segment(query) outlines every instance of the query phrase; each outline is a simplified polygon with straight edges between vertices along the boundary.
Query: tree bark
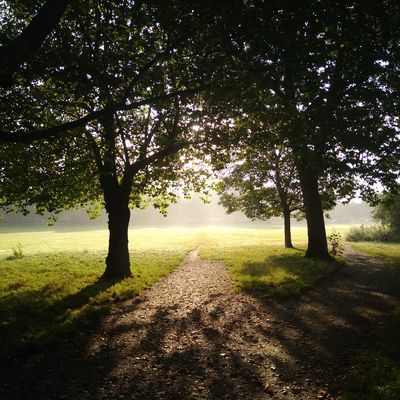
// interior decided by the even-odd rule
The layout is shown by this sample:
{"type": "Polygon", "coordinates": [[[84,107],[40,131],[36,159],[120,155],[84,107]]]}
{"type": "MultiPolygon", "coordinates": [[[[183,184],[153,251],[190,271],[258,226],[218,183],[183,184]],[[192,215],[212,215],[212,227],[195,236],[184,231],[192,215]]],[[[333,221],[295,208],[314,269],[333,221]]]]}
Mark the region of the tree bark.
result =
{"type": "Polygon", "coordinates": [[[285,248],[293,248],[293,246],[291,238],[291,227],[290,214],[291,214],[290,210],[286,208],[283,209],[284,225],[284,236],[285,248]]]}
{"type": "Polygon", "coordinates": [[[302,189],[304,205],[307,223],[308,235],[308,247],[305,256],[310,258],[325,259],[331,258],[329,254],[328,249],[322,203],[318,187],[318,175],[314,169],[305,165],[297,165],[301,189],[302,189]]]}
{"type": "Polygon", "coordinates": [[[114,201],[110,204],[106,204],[106,208],[108,215],[109,239],[109,243],[108,254],[106,260],[106,268],[102,278],[117,280],[124,279],[131,276],[130,262],[128,246],[128,230],[130,218],[130,210],[128,206],[128,202],[114,201]]]}

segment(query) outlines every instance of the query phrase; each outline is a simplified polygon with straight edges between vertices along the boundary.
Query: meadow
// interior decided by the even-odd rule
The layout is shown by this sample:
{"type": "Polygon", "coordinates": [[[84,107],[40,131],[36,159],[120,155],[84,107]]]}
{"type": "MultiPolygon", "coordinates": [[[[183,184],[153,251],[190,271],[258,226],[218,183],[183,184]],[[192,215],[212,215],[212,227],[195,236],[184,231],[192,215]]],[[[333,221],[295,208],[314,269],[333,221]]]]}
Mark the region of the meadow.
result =
{"type": "MultiPolygon", "coordinates": [[[[296,294],[312,285],[335,268],[335,263],[317,263],[303,258],[306,241],[306,229],[302,227],[293,227],[293,239],[296,249],[284,249],[282,228],[197,228],[131,229],[130,234],[130,248],[133,277],[120,282],[108,282],[100,279],[105,267],[108,234],[108,230],[51,229],[0,231],[0,355],[6,356],[27,348],[59,341],[83,325],[91,324],[96,317],[109,311],[119,301],[132,298],[180,265],[185,255],[196,247],[201,246],[200,257],[224,261],[228,266],[237,288],[253,294],[288,296],[296,294]]],[[[337,231],[344,232],[346,227],[339,227],[337,231]]]]}
{"type": "MultiPolygon", "coordinates": [[[[130,230],[130,249],[133,277],[120,282],[110,282],[99,279],[105,267],[108,234],[107,230],[81,230],[76,228],[60,229],[47,228],[27,230],[0,230],[0,356],[9,357],[38,346],[53,344],[77,332],[80,327],[93,324],[98,317],[108,312],[121,301],[131,299],[179,266],[186,254],[201,245],[200,258],[220,260],[227,264],[237,290],[258,296],[292,296],[317,284],[318,280],[330,273],[337,267],[338,263],[324,263],[308,260],[303,257],[306,246],[306,228],[293,226],[293,241],[295,249],[283,249],[283,233],[281,227],[262,228],[150,228],[130,230]]],[[[400,384],[400,339],[398,333],[400,326],[400,313],[388,317],[378,330],[376,343],[361,354],[359,361],[349,372],[342,384],[343,390],[341,400],[372,399],[392,400],[396,398],[400,384]]],[[[400,268],[400,245],[393,243],[356,242],[350,245],[363,252],[379,257],[400,268]]],[[[336,226],[335,230],[344,238],[349,226],[336,226]]],[[[328,227],[328,235],[333,231],[328,227]]]]}

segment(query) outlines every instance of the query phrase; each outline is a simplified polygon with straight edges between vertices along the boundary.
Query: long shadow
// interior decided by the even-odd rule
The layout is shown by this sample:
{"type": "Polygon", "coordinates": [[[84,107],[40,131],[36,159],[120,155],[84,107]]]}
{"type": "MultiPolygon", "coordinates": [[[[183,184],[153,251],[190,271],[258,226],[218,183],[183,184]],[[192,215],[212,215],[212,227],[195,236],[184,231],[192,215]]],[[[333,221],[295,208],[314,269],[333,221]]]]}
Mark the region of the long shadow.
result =
{"type": "Polygon", "coordinates": [[[90,304],[91,299],[115,284],[117,282],[110,280],[99,279],[91,284],[84,287],[77,292],[64,297],[59,300],[49,304],[48,300],[61,289],[53,284],[45,286],[37,290],[31,290],[11,292],[0,299],[0,310],[5,310],[4,315],[0,315],[0,320],[8,322],[0,325],[0,359],[8,359],[14,356],[28,353],[44,345],[49,346],[49,342],[56,342],[62,339],[71,332],[75,331],[78,326],[93,321],[95,317],[105,311],[110,306],[90,304]],[[89,306],[80,315],[76,314],[73,319],[70,315],[85,306],[89,306]],[[13,332],[20,332],[19,336],[12,338],[13,332]],[[32,335],[37,336],[37,340],[33,339],[32,335]]]}
{"type": "Polygon", "coordinates": [[[248,294],[260,297],[270,296],[271,294],[283,297],[290,297],[313,287],[316,281],[326,278],[343,266],[343,264],[334,260],[328,261],[315,261],[301,257],[297,252],[293,254],[270,256],[263,262],[253,263],[246,263],[240,268],[236,270],[239,277],[241,289],[248,294]]]}
{"type": "Polygon", "coordinates": [[[312,390],[334,386],[335,381],[368,339],[376,321],[400,303],[398,276],[394,270],[378,266],[366,267],[361,258],[351,266],[342,267],[330,280],[321,281],[318,287],[299,298],[274,301],[261,296],[221,295],[210,296],[207,301],[184,313],[176,303],[157,306],[148,316],[145,312],[146,303],[137,302],[111,317],[107,330],[101,326],[83,331],[78,341],[63,344],[52,352],[14,363],[3,373],[3,385],[0,390],[6,399],[49,399],[53,398],[74,399],[195,399],[245,399],[292,398],[306,398],[312,390]],[[124,312],[134,314],[136,318],[123,322],[124,312]],[[298,392],[284,393],[285,387],[294,387],[296,382],[298,392]],[[29,392],[23,392],[26,387],[30,388],[29,392]]]}
{"type": "MultiPolygon", "coordinates": [[[[197,307],[184,316],[176,314],[176,307],[166,306],[157,308],[151,318],[144,322],[137,320],[108,330],[103,344],[99,345],[93,350],[93,338],[97,334],[87,330],[73,348],[65,342],[54,351],[16,363],[3,373],[2,381],[6,383],[0,390],[8,399],[38,399],[57,398],[60,393],[64,399],[96,399],[105,398],[154,399],[185,399],[194,398],[194,393],[198,398],[221,399],[225,398],[234,399],[257,398],[263,393],[263,383],[258,375],[256,365],[248,362],[243,355],[225,343],[226,339],[224,333],[204,319],[209,315],[197,307]],[[109,347],[108,340],[111,336],[120,338],[124,353],[119,352],[119,347],[109,347]],[[181,340],[189,335],[189,341],[181,340]],[[29,393],[23,390],[29,386],[29,393]]],[[[140,302],[131,306],[131,312],[140,307],[140,302]]],[[[95,329],[101,332],[101,326],[95,329]]]]}
{"type": "Polygon", "coordinates": [[[330,278],[322,280],[319,285],[300,298],[280,301],[269,301],[255,293],[251,294],[262,304],[262,309],[274,319],[280,321],[274,326],[258,326],[258,332],[261,338],[271,338],[284,348],[286,355],[296,362],[288,363],[286,359],[276,357],[274,361],[281,378],[293,382],[293,377],[307,375],[310,380],[316,380],[316,374],[321,381],[329,382],[335,388],[333,383],[354,360],[360,350],[368,344],[374,329],[379,320],[400,305],[399,277],[394,269],[379,264],[366,266],[364,257],[355,258],[353,265],[345,266],[330,278]]]}

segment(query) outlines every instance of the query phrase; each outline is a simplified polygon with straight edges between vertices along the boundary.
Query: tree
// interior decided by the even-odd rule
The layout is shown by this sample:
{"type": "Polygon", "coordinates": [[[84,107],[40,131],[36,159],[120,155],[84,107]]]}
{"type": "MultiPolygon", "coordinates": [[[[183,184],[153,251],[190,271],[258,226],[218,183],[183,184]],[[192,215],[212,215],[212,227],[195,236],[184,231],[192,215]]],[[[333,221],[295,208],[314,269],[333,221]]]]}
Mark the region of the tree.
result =
{"type": "Polygon", "coordinates": [[[268,151],[256,152],[251,150],[243,157],[223,171],[223,176],[218,185],[218,192],[220,196],[220,204],[224,206],[228,213],[239,211],[244,213],[248,218],[253,219],[267,220],[273,217],[284,217],[284,242],[286,248],[292,248],[290,217],[302,219],[304,215],[302,211],[303,207],[301,193],[296,171],[287,148],[282,147],[268,151]]]}
{"type": "Polygon", "coordinates": [[[297,2],[295,9],[291,2],[266,2],[254,0],[246,2],[243,18],[230,37],[230,68],[240,86],[240,96],[235,95],[225,102],[251,120],[263,121],[270,129],[265,130],[266,137],[273,131],[272,142],[278,134],[281,143],[286,142],[291,150],[301,186],[308,229],[308,248],[305,256],[319,258],[329,258],[319,180],[325,176],[336,189],[339,198],[352,196],[356,189],[371,187],[371,183],[379,181],[388,186],[395,185],[399,167],[393,167],[398,159],[399,139],[397,121],[394,117],[395,107],[398,102],[398,76],[390,72],[396,69],[393,55],[396,50],[398,23],[400,14],[398,5],[388,0],[379,12],[368,2],[333,2],[305,1],[297,2]]]}
{"type": "Polygon", "coordinates": [[[202,43],[199,31],[194,44],[193,36],[200,25],[204,33],[203,21],[194,19],[196,15],[188,14],[186,9],[172,2],[168,10],[163,10],[162,4],[126,0],[121,2],[95,1],[81,3],[68,10],[51,39],[41,47],[41,64],[32,69],[28,68],[19,75],[20,83],[3,96],[9,106],[0,108],[0,117],[5,131],[12,132],[20,131],[31,143],[30,132],[41,132],[40,127],[53,126],[57,129],[69,124],[69,133],[47,140],[47,132],[40,141],[26,146],[6,144],[0,149],[0,198],[3,209],[13,207],[23,211],[34,204],[39,212],[46,210],[56,213],[62,209],[96,203],[103,204],[108,214],[110,237],[104,278],[124,278],[130,275],[130,264],[128,246],[128,228],[130,217],[130,207],[140,207],[151,201],[162,210],[175,198],[174,186],[183,184],[199,189],[202,184],[202,170],[187,172],[188,159],[200,154],[197,149],[199,143],[207,143],[202,130],[196,132],[191,127],[199,112],[195,102],[187,96],[196,93],[203,83],[202,64],[209,54],[196,43],[202,43]],[[35,80],[36,70],[40,70],[40,76],[35,80]]]}
{"type": "MultiPolygon", "coordinates": [[[[54,46],[61,45],[60,52],[64,54],[66,49],[74,46],[65,39],[61,41],[54,40],[54,34],[53,30],[57,31],[62,17],[64,28],[69,26],[75,30],[71,35],[78,33],[82,25],[76,24],[76,17],[81,15],[82,9],[91,8],[101,10],[104,5],[104,0],[88,2],[84,5],[75,3],[73,9],[66,13],[66,7],[71,1],[56,1],[50,0],[46,1],[28,24],[32,14],[35,14],[34,3],[14,2],[10,5],[3,4],[4,8],[3,19],[0,25],[0,37],[3,44],[0,48],[0,64],[2,71],[0,86],[10,90],[1,93],[0,104],[7,109],[12,102],[20,105],[11,117],[25,118],[21,115],[21,108],[26,107],[32,109],[32,104],[25,101],[25,95],[15,98],[25,85],[27,92],[32,81],[36,84],[55,72],[53,63],[48,64],[43,61],[43,44],[54,46]],[[17,93],[11,86],[18,81],[18,88],[17,93]]],[[[127,104],[128,98],[123,97],[119,101],[105,107],[81,113],[74,119],[70,118],[62,121],[45,121],[50,125],[42,124],[31,125],[30,120],[16,124],[8,129],[0,129],[0,142],[11,143],[23,143],[28,144],[38,140],[56,137],[80,128],[84,128],[89,123],[105,116],[111,115],[118,111],[136,108],[144,104],[159,100],[159,95],[152,99],[142,99],[137,102],[127,104]]],[[[165,20],[169,19],[167,25],[171,25],[175,22],[184,26],[183,30],[188,34],[188,38],[184,39],[184,33],[175,39],[189,42],[191,29],[196,30],[194,20],[200,20],[196,27],[202,26],[205,31],[209,25],[208,21],[214,21],[217,17],[214,4],[205,3],[199,6],[186,1],[184,8],[181,1],[169,2],[168,13],[161,3],[153,2],[155,6],[164,11],[160,13],[165,20]],[[198,18],[199,12],[208,17],[198,18]],[[176,21],[172,19],[176,10],[176,21]],[[179,19],[179,15],[183,15],[183,19],[179,19]]],[[[58,75],[65,67],[73,68],[74,58],[70,53],[64,60],[64,65],[59,65],[58,75]]],[[[172,98],[178,94],[194,94],[205,88],[196,87],[169,94],[172,98]]],[[[141,7],[142,2],[129,2],[125,1],[114,5],[122,9],[128,2],[134,13],[137,6],[141,7]]],[[[143,50],[134,41],[130,40],[130,54],[139,53],[143,50]]],[[[137,21],[135,14],[131,21],[134,25],[137,21]]]]}
{"type": "Polygon", "coordinates": [[[400,193],[386,193],[380,197],[379,201],[372,213],[373,218],[381,222],[385,226],[390,230],[391,236],[400,237],[400,193]]]}
{"type": "MultiPolygon", "coordinates": [[[[244,213],[248,218],[266,220],[272,217],[284,217],[284,242],[286,248],[292,248],[291,231],[291,217],[301,221],[305,216],[302,194],[298,176],[291,152],[286,146],[282,145],[271,148],[266,142],[263,146],[259,143],[255,146],[253,141],[253,145],[244,150],[241,146],[238,160],[223,171],[223,176],[217,187],[220,195],[220,203],[226,208],[228,213],[239,211],[244,213]]],[[[334,186],[324,177],[319,180],[319,185],[324,211],[330,210],[335,206],[337,201],[334,186]]]]}

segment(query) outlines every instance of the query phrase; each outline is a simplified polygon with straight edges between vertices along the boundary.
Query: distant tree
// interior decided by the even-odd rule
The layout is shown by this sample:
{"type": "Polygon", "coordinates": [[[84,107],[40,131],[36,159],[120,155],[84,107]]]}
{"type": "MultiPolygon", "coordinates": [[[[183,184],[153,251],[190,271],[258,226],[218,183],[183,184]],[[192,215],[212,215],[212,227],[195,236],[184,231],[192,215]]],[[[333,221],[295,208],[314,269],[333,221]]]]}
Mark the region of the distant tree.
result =
{"type": "Polygon", "coordinates": [[[273,217],[284,217],[284,239],[285,247],[292,248],[290,217],[301,220],[304,216],[301,190],[295,168],[288,149],[282,146],[279,148],[258,153],[250,151],[246,158],[241,158],[223,171],[223,176],[217,186],[220,199],[220,204],[226,208],[227,213],[242,212],[250,219],[268,220],[273,217]]]}
{"type": "Polygon", "coordinates": [[[373,208],[372,216],[374,219],[381,222],[381,224],[389,228],[390,232],[400,238],[400,193],[385,193],[380,199],[378,203],[374,209],[373,208]]]}
{"type": "MultiPolygon", "coordinates": [[[[227,167],[223,172],[223,176],[217,186],[220,197],[220,204],[224,206],[228,213],[239,211],[244,213],[250,219],[268,220],[272,217],[284,217],[284,239],[285,247],[292,248],[291,231],[291,217],[300,220],[305,218],[303,199],[298,175],[290,149],[283,145],[272,148],[259,145],[247,147],[247,151],[242,148],[238,152],[238,160],[227,167]]],[[[323,206],[324,210],[331,210],[336,204],[336,195],[335,191],[326,178],[321,178],[319,184],[323,206]]]]}

